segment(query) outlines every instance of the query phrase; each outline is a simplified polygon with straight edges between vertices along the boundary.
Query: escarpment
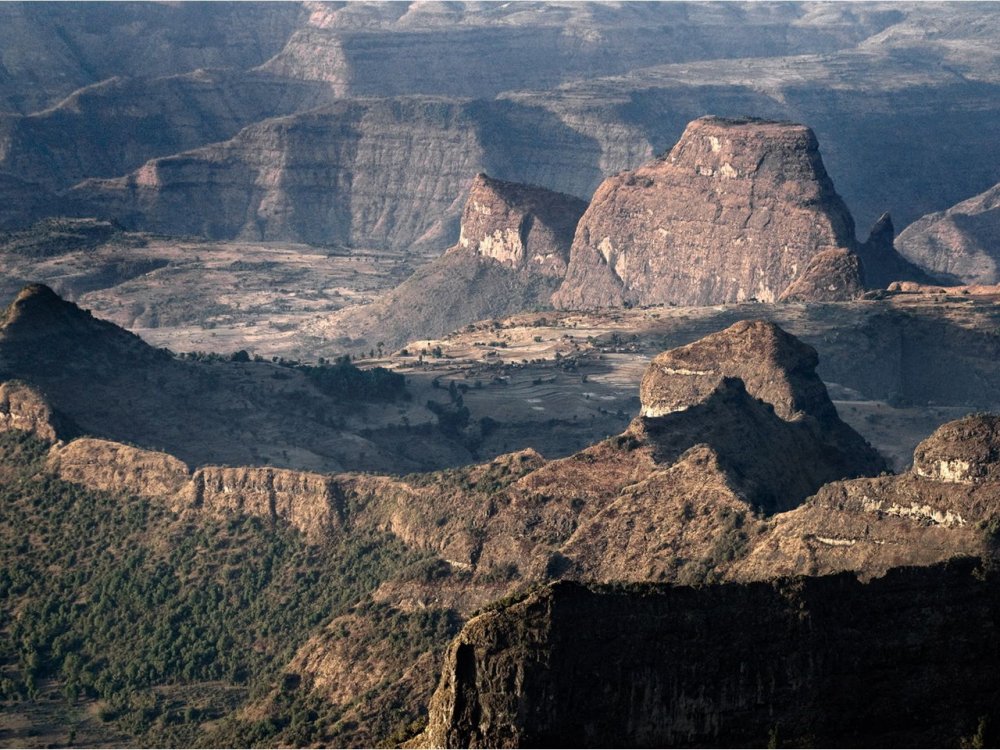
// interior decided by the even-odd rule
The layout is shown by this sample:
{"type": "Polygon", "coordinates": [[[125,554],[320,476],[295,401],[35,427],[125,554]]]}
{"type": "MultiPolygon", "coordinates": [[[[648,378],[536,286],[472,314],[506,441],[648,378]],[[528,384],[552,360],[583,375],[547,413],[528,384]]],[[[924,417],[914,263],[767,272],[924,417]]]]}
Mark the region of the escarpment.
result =
{"type": "Polygon", "coordinates": [[[1000,580],[992,569],[984,571],[973,558],[932,567],[899,569],[866,584],[848,575],[693,588],[647,585],[598,587],[562,582],[471,620],[448,649],[440,683],[431,703],[428,727],[413,744],[421,747],[684,746],[752,747],[774,742],[831,746],[952,746],[993,719],[1000,692],[994,676],[1000,664],[1000,649],[994,636],[1000,610],[1000,580]]]}
{"type": "Polygon", "coordinates": [[[324,475],[265,467],[205,467],[195,472],[192,478],[191,501],[193,505],[215,513],[233,513],[257,516],[271,521],[282,520],[316,541],[325,538],[343,522],[343,497],[332,478],[324,475]]]}
{"type": "Polygon", "coordinates": [[[575,227],[587,204],[575,197],[537,187],[498,180],[481,173],[474,177],[463,212],[458,243],[398,286],[369,305],[345,310],[314,328],[318,331],[362,348],[377,341],[396,347],[418,338],[437,337],[472,322],[490,318],[500,318],[548,304],[564,274],[575,227]]]}

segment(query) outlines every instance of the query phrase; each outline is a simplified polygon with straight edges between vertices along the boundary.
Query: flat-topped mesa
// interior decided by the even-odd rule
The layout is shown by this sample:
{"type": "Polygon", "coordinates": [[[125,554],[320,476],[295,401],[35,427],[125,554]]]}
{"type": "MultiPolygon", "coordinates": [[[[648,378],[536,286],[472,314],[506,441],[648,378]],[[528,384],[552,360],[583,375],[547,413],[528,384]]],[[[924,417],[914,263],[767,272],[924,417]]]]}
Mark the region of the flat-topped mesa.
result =
{"type": "Polygon", "coordinates": [[[816,351],[773,323],[761,320],[739,322],[722,331],[710,335],[688,345],[663,352],[654,358],[643,377],[640,388],[641,417],[654,418],[685,410],[702,402],[720,387],[727,378],[739,378],[750,395],[771,405],[779,417],[789,422],[807,414],[823,422],[838,417],[823,383],[814,370],[819,363],[816,351]]]}
{"type": "Polygon", "coordinates": [[[758,120],[705,117],[691,122],[668,156],[604,180],[578,226],[565,282],[554,297],[555,306],[565,308],[650,304],[706,305],[750,300],[775,301],[817,253],[838,248],[855,249],[854,222],[825,171],[813,132],[803,125],[758,120]]]}
{"type": "Polygon", "coordinates": [[[516,269],[535,268],[547,275],[560,277],[564,275],[575,228],[588,203],[575,197],[538,187],[502,181],[479,172],[474,179],[462,217],[459,247],[472,249],[478,255],[494,259],[516,269]]]}
{"type": "Polygon", "coordinates": [[[919,476],[947,483],[970,484],[985,484],[1000,483],[1000,416],[993,414],[977,414],[943,425],[918,445],[914,454],[913,472],[919,476]]]}

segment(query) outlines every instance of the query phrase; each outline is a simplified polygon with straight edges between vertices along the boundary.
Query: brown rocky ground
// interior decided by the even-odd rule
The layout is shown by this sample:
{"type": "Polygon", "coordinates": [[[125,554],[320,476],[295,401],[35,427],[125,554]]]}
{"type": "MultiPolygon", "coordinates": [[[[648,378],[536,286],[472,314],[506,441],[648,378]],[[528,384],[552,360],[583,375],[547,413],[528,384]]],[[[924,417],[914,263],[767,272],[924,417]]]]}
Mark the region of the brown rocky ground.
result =
{"type": "MultiPolygon", "coordinates": [[[[442,641],[420,641],[421,630],[393,637],[413,617],[461,620],[502,594],[553,578],[696,582],[766,578],[778,573],[810,573],[849,570],[868,578],[899,564],[927,564],[964,554],[982,554],[997,514],[993,462],[997,450],[994,420],[978,417],[944,427],[921,446],[914,474],[828,481],[882,470],[881,460],[838,417],[815,371],[816,353],[770,323],[741,323],[657,358],[648,370],[636,421],[623,433],[563,459],[546,461],[533,451],[508,454],[486,464],[432,474],[397,477],[357,474],[326,476],[258,468],[206,468],[194,474],[168,456],[87,439],[52,448],[49,467],[69,479],[104,489],[162,488],[164,502],[184,513],[244,513],[294,525],[315,541],[369,529],[383,531],[437,558],[388,582],[348,620],[336,621],[302,647],[287,669],[295,678],[294,695],[318,697],[337,705],[341,723],[323,728],[323,736],[337,744],[371,744],[379,739],[387,709],[406,695],[407,716],[416,716],[429,698],[442,641]],[[368,683],[355,685],[358,659],[366,663],[368,683]]],[[[288,697],[284,687],[247,707],[235,721],[254,721],[271,713],[288,697]]],[[[63,307],[46,305],[47,315],[75,314],[63,307]]],[[[22,308],[7,317],[38,321],[22,308]]],[[[10,403],[35,413],[30,399],[10,403]]]]}

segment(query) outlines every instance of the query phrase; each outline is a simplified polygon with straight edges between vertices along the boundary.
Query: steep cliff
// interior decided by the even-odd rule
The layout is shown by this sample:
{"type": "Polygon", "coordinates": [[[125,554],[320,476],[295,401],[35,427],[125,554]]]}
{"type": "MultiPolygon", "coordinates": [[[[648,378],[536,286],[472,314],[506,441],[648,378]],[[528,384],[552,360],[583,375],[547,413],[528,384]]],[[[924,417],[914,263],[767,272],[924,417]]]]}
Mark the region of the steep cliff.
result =
{"type": "Polygon", "coordinates": [[[26,384],[14,381],[0,383],[0,430],[19,430],[32,433],[45,441],[54,442],[60,437],[60,422],[41,393],[26,384]]]}
{"type": "Polygon", "coordinates": [[[328,538],[332,530],[341,525],[343,510],[343,499],[332,480],[323,475],[264,467],[206,467],[195,472],[192,478],[192,505],[219,514],[226,513],[257,516],[272,522],[280,519],[301,531],[310,539],[317,541],[328,538]]]}
{"type": "Polygon", "coordinates": [[[23,116],[0,116],[0,168],[51,190],[64,190],[87,178],[110,178],[127,174],[154,158],[168,156],[232,138],[242,129],[261,120],[310,109],[333,101],[332,93],[321,84],[277,78],[259,71],[219,70],[200,70],[156,78],[116,76],[76,91],[55,106],[23,116]]]}
{"type": "Polygon", "coordinates": [[[1000,256],[997,249],[1000,245],[1000,184],[962,202],[944,211],[928,214],[907,227],[900,233],[897,243],[901,253],[911,260],[954,282],[973,284],[995,284],[1000,282],[1000,272],[997,267],[1000,256]]]}
{"type": "Polygon", "coordinates": [[[500,318],[548,304],[564,273],[576,224],[587,205],[577,198],[541,188],[497,180],[480,173],[473,180],[463,212],[458,244],[417,271],[413,276],[369,305],[347,309],[328,320],[308,327],[309,332],[337,340],[346,348],[367,348],[380,341],[395,348],[418,338],[436,338],[469,323],[490,318],[500,318]]]}
{"type": "Polygon", "coordinates": [[[455,101],[424,98],[392,100],[348,100],[312,112],[264,121],[247,127],[230,140],[173,156],[154,159],[123,178],[83,181],[72,191],[94,203],[101,214],[117,217],[127,225],[172,234],[263,240],[292,238],[321,245],[406,246],[420,240],[438,239],[457,215],[456,203],[467,175],[475,173],[484,159],[467,106],[455,101]]]}
{"type": "Polygon", "coordinates": [[[637,169],[609,178],[599,188],[578,227],[565,282],[553,299],[562,308],[648,304],[706,305],[755,299],[773,302],[819,251],[855,246],[853,221],[824,169],[814,134],[804,126],[786,123],[706,117],[693,121],[667,156],[637,169]]]}
{"type": "Polygon", "coordinates": [[[995,720],[1000,650],[993,635],[1000,611],[1000,579],[971,558],[940,566],[897,570],[864,585],[849,575],[693,588],[657,586],[599,587],[565,583],[551,585],[518,602],[473,618],[448,649],[441,680],[431,704],[429,725],[414,745],[432,747],[758,746],[767,743],[833,746],[953,746],[995,720]]]}

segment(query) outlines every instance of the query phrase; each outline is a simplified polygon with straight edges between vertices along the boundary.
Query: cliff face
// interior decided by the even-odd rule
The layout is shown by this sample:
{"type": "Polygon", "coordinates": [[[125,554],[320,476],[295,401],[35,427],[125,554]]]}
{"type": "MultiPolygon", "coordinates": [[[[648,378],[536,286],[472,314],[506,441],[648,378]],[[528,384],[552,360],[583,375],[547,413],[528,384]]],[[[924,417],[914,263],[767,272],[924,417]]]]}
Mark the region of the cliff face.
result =
{"type": "Polygon", "coordinates": [[[667,156],[634,171],[616,175],[602,183],[578,227],[566,280],[553,300],[562,308],[646,304],[706,305],[755,299],[773,302],[819,251],[855,247],[853,220],[825,172],[813,132],[804,126],[784,123],[706,117],[692,122],[667,156]]]}
{"type": "Polygon", "coordinates": [[[1000,282],[1000,271],[998,267],[1000,239],[1000,185],[996,185],[985,192],[961,202],[945,211],[928,214],[904,229],[897,242],[901,253],[909,259],[952,281],[970,284],[995,284],[1000,282]]]}
{"type": "Polygon", "coordinates": [[[995,573],[982,571],[972,559],[935,567],[897,570],[865,585],[848,575],[697,588],[642,586],[623,588],[555,584],[517,603],[472,619],[448,650],[440,684],[432,701],[428,727],[415,744],[427,747],[759,746],[770,741],[828,746],[950,746],[975,733],[982,717],[992,718],[1000,694],[994,676],[1000,664],[1000,650],[993,635],[1000,613],[1000,582],[995,573]]]}
{"type": "Polygon", "coordinates": [[[332,94],[319,84],[277,78],[258,71],[202,70],[156,78],[113,77],[74,92],[56,106],[24,116],[0,116],[0,168],[51,190],[64,190],[85,179],[117,177],[129,173],[153,158],[167,156],[226,140],[254,122],[331,103],[332,94]]]}
{"type": "Polygon", "coordinates": [[[58,421],[50,406],[37,390],[25,384],[16,382],[0,382],[0,430],[19,430],[32,433],[45,441],[54,442],[58,439],[58,421]]]}
{"type": "Polygon", "coordinates": [[[330,476],[263,467],[259,468],[245,467],[232,468],[206,467],[195,472],[192,478],[192,504],[211,512],[253,515],[273,522],[281,519],[315,540],[327,538],[333,529],[341,525],[343,510],[342,498],[330,476]]]}
{"type": "Polygon", "coordinates": [[[458,214],[454,203],[468,174],[475,173],[483,155],[467,111],[458,102],[412,99],[367,102],[346,101],[317,112],[264,121],[246,128],[231,140],[182,154],[151,161],[124,178],[84,181],[73,191],[93,202],[101,213],[121,217],[123,223],[170,234],[263,240],[295,238],[317,244],[363,246],[404,246],[423,239],[438,239],[448,220],[458,214]]]}
{"type": "Polygon", "coordinates": [[[481,173],[475,177],[463,212],[459,242],[461,248],[470,248],[483,258],[490,258],[515,269],[536,269],[541,274],[561,278],[565,273],[571,243],[577,223],[588,206],[585,202],[574,197],[538,188],[493,179],[481,173]]]}
{"type": "Polygon", "coordinates": [[[506,182],[479,173],[473,180],[462,215],[459,243],[417,271],[414,275],[367,306],[350,308],[308,328],[309,332],[336,339],[346,348],[367,348],[380,341],[392,348],[420,338],[435,338],[478,320],[506,317],[531,308],[547,305],[564,272],[575,227],[587,204],[571,196],[537,187],[506,182]]]}

